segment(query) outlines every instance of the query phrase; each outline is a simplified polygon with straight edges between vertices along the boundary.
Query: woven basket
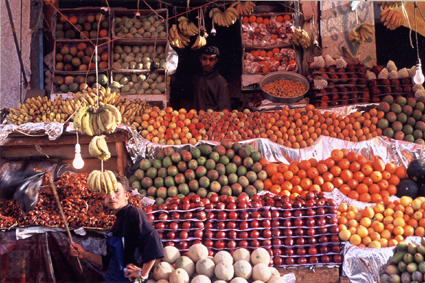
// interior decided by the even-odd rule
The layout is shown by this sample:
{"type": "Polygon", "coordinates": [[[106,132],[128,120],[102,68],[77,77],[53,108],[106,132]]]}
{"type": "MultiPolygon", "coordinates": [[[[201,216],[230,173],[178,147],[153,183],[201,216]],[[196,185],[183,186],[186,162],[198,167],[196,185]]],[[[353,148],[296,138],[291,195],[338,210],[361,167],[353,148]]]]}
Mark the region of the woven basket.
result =
{"type": "Polygon", "coordinates": [[[336,64],[338,68],[345,68],[347,66],[347,62],[341,57],[337,59],[336,60],[336,64]]]}
{"type": "Polygon", "coordinates": [[[314,81],[314,85],[315,89],[322,89],[327,87],[328,86],[328,82],[326,80],[320,79],[315,79],[314,81]]]}
{"type": "Polygon", "coordinates": [[[316,56],[318,57],[314,57],[314,65],[319,68],[325,67],[326,65],[324,60],[322,56],[316,56]]]}
{"type": "Polygon", "coordinates": [[[384,67],[378,75],[378,79],[388,79],[388,74],[389,76],[388,70],[385,68],[384,67]]]}

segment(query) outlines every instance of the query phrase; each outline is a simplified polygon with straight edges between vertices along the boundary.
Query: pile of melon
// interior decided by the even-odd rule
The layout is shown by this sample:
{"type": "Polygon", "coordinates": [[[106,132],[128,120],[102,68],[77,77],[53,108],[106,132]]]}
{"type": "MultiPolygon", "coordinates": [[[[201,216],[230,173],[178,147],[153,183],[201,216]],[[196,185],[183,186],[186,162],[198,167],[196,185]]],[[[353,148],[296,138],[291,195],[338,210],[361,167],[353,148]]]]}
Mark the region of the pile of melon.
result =
{"type": "Polygon", "coordinates": [[[266,249],[262,248],[258,248],[251,253],[247,249],[241,248],[237,249],[232,255],[226,251],[219,251],[213,257],[208,255],[208,250],[203,244],[195,244],[190,247],[186,256],[181,254],[177,248],[170,246],[165,246],[164,251],[165,255],[163,259],[157,261],[151,271],[150,278],[147,283],[224,283],[228,282],[233,283],[246,283],[250,282],[257,283],[284,283],[286,282],[274,267],[269,267],[270,256],[266,249]]]}

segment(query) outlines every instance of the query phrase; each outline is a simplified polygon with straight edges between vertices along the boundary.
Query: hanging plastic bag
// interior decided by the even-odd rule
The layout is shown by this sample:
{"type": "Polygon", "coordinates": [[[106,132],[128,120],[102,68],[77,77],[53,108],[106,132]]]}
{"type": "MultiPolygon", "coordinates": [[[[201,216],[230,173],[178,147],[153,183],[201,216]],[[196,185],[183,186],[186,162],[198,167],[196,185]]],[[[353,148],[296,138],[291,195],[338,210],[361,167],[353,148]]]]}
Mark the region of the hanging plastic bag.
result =
{"type": "Polygon", "coordinates": [[[4,173],[3,177],[0,183],[0,198],[5,199],[15,199],[22,209],[26,213],[34,209],[38,201],[38,190],[42,183],[45,173],[46,172],[23,172],[9,171],[4,173]]]}

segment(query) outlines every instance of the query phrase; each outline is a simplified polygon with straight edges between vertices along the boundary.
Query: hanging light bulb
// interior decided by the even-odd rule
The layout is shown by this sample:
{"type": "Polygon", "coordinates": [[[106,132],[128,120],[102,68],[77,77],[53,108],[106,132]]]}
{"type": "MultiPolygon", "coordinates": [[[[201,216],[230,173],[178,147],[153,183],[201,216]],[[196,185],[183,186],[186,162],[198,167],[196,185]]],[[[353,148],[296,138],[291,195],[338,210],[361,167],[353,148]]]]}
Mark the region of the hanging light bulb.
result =
{"type": "Polygon", "coordinates": [[[418,63],[416,65],[416,73],[413,79],[414,83],[417,84],[423,84],[425,80],[425,78],[422,72],[421,63],[421,61],[418,57],[418,63]]]}
{"type": "Polygon", "coordinates": [[[78,142],[75,146],[75,157],[73,161],[73,167],[76,169],[80,169],[84,166],[84,162],[81,155],[81,148],[79,143],[78,142]]]}

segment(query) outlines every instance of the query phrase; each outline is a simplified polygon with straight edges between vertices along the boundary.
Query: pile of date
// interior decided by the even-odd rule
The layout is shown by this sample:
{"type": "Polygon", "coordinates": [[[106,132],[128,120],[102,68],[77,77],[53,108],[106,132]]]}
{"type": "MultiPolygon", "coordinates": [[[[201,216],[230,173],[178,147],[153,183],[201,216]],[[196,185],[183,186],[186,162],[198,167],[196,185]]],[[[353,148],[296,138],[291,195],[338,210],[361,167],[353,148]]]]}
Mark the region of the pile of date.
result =
{"type": "MultiPolygon", "coordinates": [[[[115,220],[114,214],[104,204],[104,195],[93,192],[90,190],[86,182],[89,173],[80,173],[76,174],[70,173],[66,173],[58,180],[56,185],[61,205],[70,228],[77,228],[81,227],[88,228],[106,229],[110,228],[115,220]]],[[[6,230],[15,227],[46,226],[51,227],[65,227],[64,221],[60,214],[58,206],[53,194],[50,184],[50,173],[46,173],[42,186],[39,190],[39,198],[35,209],[26,214],[22,210],[14,200],[6,200],[0,199],[0,230],[6,230]]],[[[141,198],[131,197],[129,203],[137,207],[142,208],[141,198]]]]}

